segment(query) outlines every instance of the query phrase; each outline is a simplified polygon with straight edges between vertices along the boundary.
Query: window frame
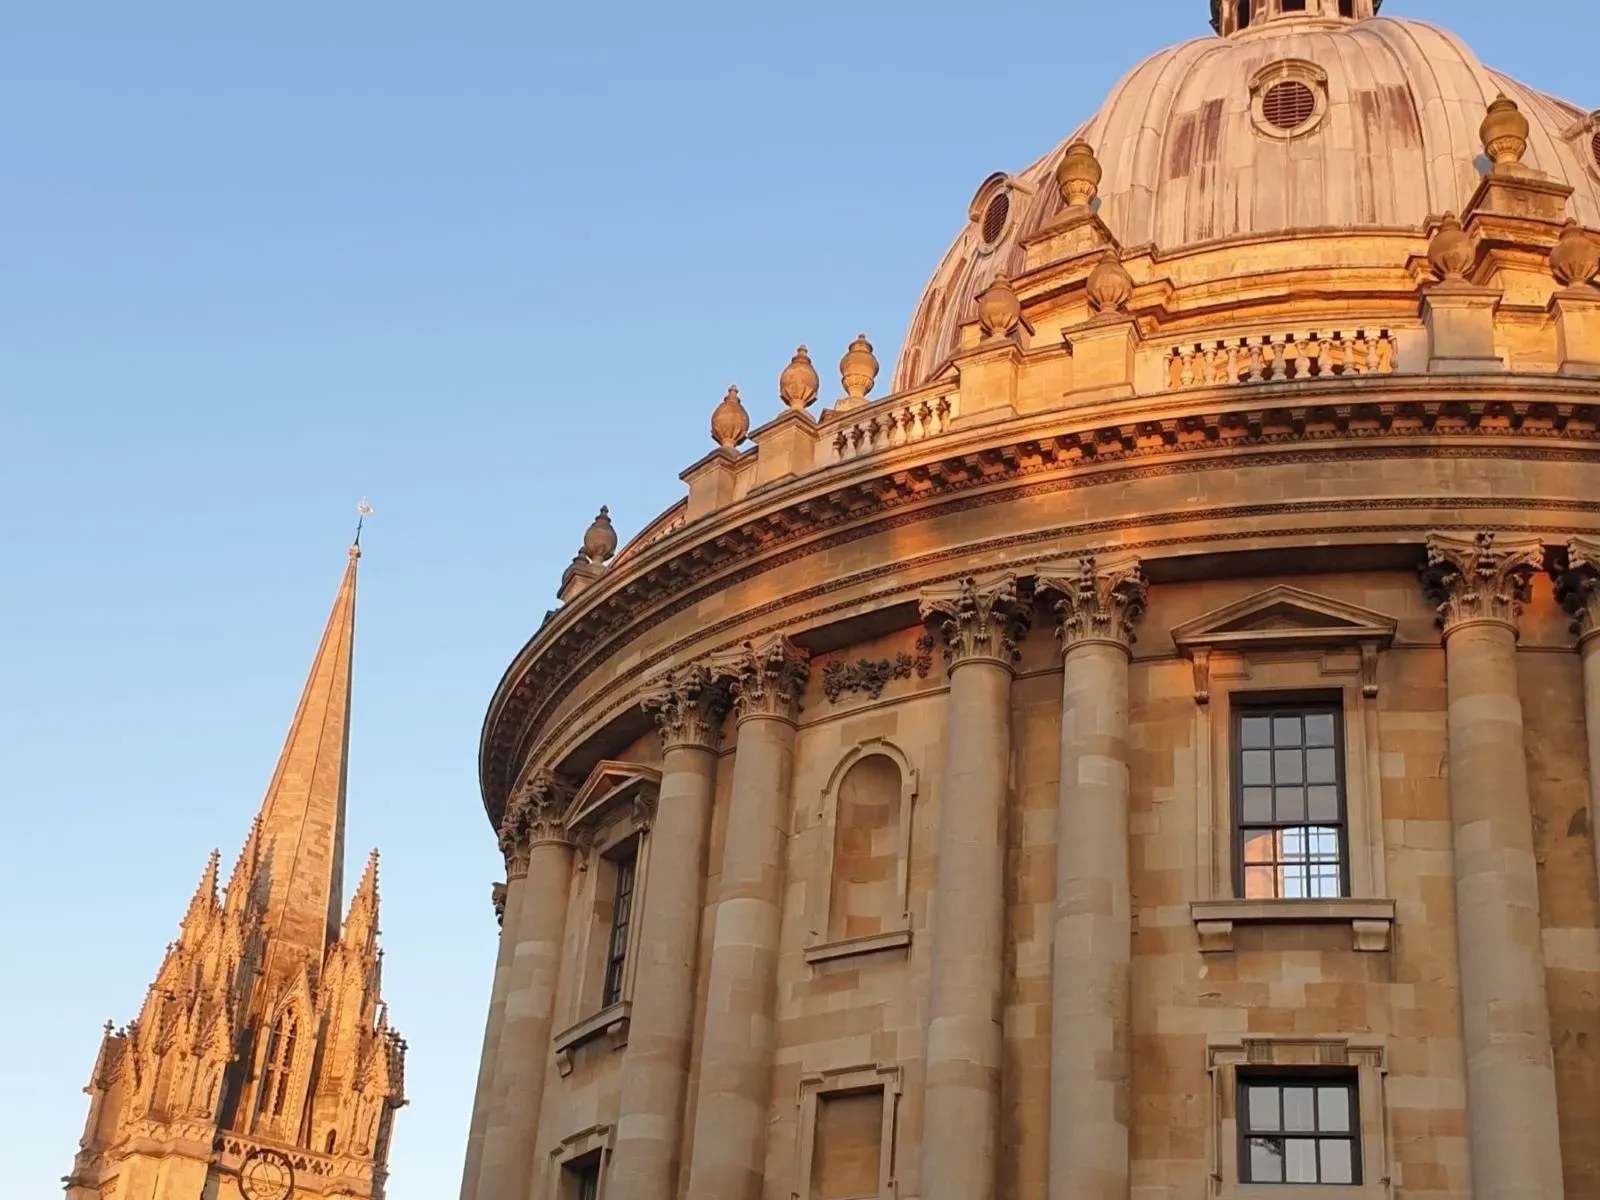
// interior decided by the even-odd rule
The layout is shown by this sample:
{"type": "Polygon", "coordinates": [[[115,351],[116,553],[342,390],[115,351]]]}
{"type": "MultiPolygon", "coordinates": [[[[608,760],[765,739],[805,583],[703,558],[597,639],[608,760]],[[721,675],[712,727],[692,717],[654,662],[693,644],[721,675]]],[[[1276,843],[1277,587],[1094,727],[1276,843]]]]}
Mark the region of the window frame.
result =
{"type": "MultiPolygon", "coordinates": [[[[1343,899],[1353,898],[1351,818],[1348,781],[1349,764],[1345,732],[1346,715],[1342,694],[1319,689],[1307,692],[1235,692],[1230,698],[1230,834],[1234,899],[1248,900],[1245,852],[1251,830],[1257,833],[1298,829],[1308,831],[1333,826],[1337,829],[1339,866],[1339,894],[1334,897],[1255,897],[1277,901],[1343,899]],[[1338,816],[1336,822],[1311,821],[1308,799],[1304,822],[1245,822],[1244,721],[1249,718],[1297,717],[1303,724],[1312,715],[1332,717],[1334,766],[1338,816]]],[[[1276,858],[1274,865],[1281,867],[1284,861],[1276,858]]],[[[1307,781],[1299,785],[1307,789],[1312,785],[1307,781]]],[[[1302,742],[1301,753],[1309,748],[1302,742]]],[[[1275,753],[1276,745],[1267,748],[1275,753]]]]}
{"type": "MultiPolygon", "coordinates": [[[[1281,1188],[1307,1187],[1326,1188],[1359,1188],[1364,1186],[1362,1150],[1362,1113],[1359,1075],[1351,1069],[1271,1069],[1241,1068],[1235,1072],[1236,1154],[1237,1181],[1241,1186],[1281,1188]],[[1319,1090],[1337,1087],[1346,1092],[1349,1130],[1345,1132],[1258,1130],[1251,1128],[1249,1094],[1251,1087],[1277,1087],[1281,1097],[1284,1088],[1309,1087],[1319,1090]],[[1318,1143],[1318,1175],[1322,1174],[1320,1146],[1324,1142],[1338,1141],[1349,1144],[1352,1179],[1344,1182],[1326,1181],[1257,1180],[1250,1176],[1250,1144],[1253,1139],[1269,1137],[1285,1140],[1308,1140],[1318,1143]]],[[[1320,1095],[1315,1103],[1320,1107],[1320,1095]]],[[[1320,1114],[1312,1119],[1320,1121],[1320,1114]]]]}
{"type": "Polygon", "coordinates": [[[635,834],[606,856],[613,870],[612,909],[608,932],[600,1002],[601,1009],[608,1009],[625,999],[634,932],[641,836],[635,834]]]}
{"type": "Polygon", "coordinates": [[[793,1200],[813,1200],[813,1176],[819,1103],[824,1097],[881,1091],[884,1104],[880,1138],[877,1200],[891,1200],[898,1195],[896,1142],[899,1126],[899,1112],[903,1091],[903,1074],[898,1066],[868,1064],[860,1066],[807,1073],[799,1081],[796,1098],[796,1114],[798,1126],[790,1194],[793,1200]]]}

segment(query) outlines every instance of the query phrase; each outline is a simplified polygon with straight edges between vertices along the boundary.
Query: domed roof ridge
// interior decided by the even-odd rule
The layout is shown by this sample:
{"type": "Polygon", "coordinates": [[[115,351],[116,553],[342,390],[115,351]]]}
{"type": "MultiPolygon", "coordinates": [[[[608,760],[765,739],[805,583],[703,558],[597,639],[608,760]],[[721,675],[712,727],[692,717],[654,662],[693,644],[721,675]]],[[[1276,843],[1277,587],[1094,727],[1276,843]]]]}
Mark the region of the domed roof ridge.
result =
{"type": "Polygon", "coordinates": [[[895,374],[895,391],[932,379],[958,346],[960,323],[972,319],[976,299],[1000,272],[1015,278],[1025,270],[1023,243],[1050,223],[1064,207],[1052,175],[1067,147],[1079,137],[1092,144],[1103,168],[1097,214],[1124,247],[1151,246],[1164,253],[1236,239],[1330,229],[1419,231],[1431,216],[1465,207],[1482,175],[1482,146],[1477,132],[1489,104],[1502,92],[1518,103],[1532,125],[1525,164],[1574,189],[1571,212],[1585,226],[1600,227],[1600,163],[1593,162],[1585,111],[1486,67],[1456,33],[1425,22],[1386,16],[1351,22],[1301,20],[1273,22],[1229,37],[1207,36],[1180,43],[1143,59],[1121,78],[1095,116],[1012,179],[1017,185],[1003,234],[986,243],[980,214],[970,221],[937,269],[915,313],[895,374]],[[1277,128],[1263,106],[1266,93],[1287,80],[1307,89],[1292,98],[1316,106],[1298,127],[1277,128]]]}

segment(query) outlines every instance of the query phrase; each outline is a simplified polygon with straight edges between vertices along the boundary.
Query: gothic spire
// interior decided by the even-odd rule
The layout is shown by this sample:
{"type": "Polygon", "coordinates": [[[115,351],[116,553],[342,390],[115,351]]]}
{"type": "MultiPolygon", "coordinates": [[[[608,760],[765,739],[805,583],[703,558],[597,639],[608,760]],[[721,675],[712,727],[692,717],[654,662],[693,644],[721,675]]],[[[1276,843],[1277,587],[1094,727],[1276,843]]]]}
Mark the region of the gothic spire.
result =
{"type": "Polygon", "coordinates": [[[335,602],[258,819],[261,837],[259,869],[264,878],[266,899],[264,929],[269,938],[268,974],[289,978],[300,964],[321,965],[328,945],[338,936],[344,850],[348,734],[357,572],[361,549],[353,545],[335,602]]]}
{"type": "Polygon", "coordinates": [[[370,953],[375,950],[378,932],[379,896],[378,876],[379,854],[375,848],[371,853],[365,871],[352,899],[343,929],[343,940],[347,946],[370,953]]]}

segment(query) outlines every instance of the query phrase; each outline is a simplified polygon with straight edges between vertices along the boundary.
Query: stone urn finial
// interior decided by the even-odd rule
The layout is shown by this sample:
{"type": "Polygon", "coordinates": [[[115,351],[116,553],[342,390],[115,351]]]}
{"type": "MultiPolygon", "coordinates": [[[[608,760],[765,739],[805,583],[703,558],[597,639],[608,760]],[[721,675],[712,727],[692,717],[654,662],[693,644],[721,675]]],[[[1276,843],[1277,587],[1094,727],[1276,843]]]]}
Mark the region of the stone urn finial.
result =
{"type": "Polygon", "coordinates": [[[1550,254],[1551,269],[1556,279],[1565,289],[1585,288],[1594,283],[1600,271],[1600,239],[1582,229],[1575,220],[1569,219],[1559,241],[1550,254]]]}
{"type": "Polygon", "coordinates": [[[820,378],[811,360],[806,346],[800,345],[790,363],[780,375],[779,385],[780,397],[789,408],[795,411],[803,411],[817,399],[820,386],[820,378]]]}
{"type": "Polygon", "coordinates": [[[591,563],[600,564],[609,560],[616,552],[618,545],[618,537],[610,519],[608,507],[602,506],[594,521],[586,532],[583,541],[582,554],[591,563]]]}
{"type": "Polygon", "coordinates": [[[1124,311],[1133,294],[1134,282],[1115,251],[1107,250],[1088,277],[1086,286],[1089,303],[1097,314],[1116,313],[1124,311]]]}
{"type": "Polygon", "coordinates": [[[1502,93],[1489,107],[1487,115],[1480,127],[1480,136],[1485,151],[1497,170],[1512,167],[1521,162],[1528,146],[1530,124],[1515,102],[1502,93]]]}
{"type": "Polygon", "coordinates": [[[730,386],[726,395],[714,411],[711,420],[711,435],[718,446],[724,450],[733,450],[745,439],[750,427],[749,415],[742,405],[737,386],[730,386]]]}
{"type": "Polygon", "coordinates": [[[998,275],[978,299],[978,318],[986,339],[1010,337],[1019,325],[1022,313],[1020,302],[1007,277],[1003,273],[998,275]]]}
{"type": "Polygon", "coordinates": [[[1070,208],[1088,208],[1096,198],[1099,184],[1103,177],[1103,170],[1090,143],[1080,139],[1070,144],[1056,168],[1056,180],[1063,202],[1070,208]]]}
{"type": "Polygon", "coordinates": [[[863,334],[859,334],[840,362],[842,383],[848,400],[862,403],[874,387],[879,370],[879,362],[873,352],[873,347],[863,334]]]}
{"type": "Polygon", "coordinates": [[[1474,251],[1472,240],[1464,231],[1460,221],[1453,213],[1446,213],[1428,247],[1428,258],[1435,271],[1445,283],[1463,282],[1473,263],[1474,251]]]}

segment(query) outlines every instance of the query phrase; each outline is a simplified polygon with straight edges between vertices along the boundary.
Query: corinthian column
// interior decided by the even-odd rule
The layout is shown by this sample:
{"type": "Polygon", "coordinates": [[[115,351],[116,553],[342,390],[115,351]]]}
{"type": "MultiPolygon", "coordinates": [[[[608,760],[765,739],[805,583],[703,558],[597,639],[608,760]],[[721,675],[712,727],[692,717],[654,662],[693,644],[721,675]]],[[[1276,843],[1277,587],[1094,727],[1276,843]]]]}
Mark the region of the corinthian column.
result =
{"type": "Polygon", "coordinates": [[[1135,626],[1146,607],[1147,587],[1136,561],[1101,566],[1090,556],[1062,569],[1041,571],[1039,589],[1055,597],[1064,657],[1061,756],[1056,832],[1057,870],[1053,939],[1050,1144],[1050,1194],[1053,1200],[1126,1200],[1129,1194],[1131,893],[1129,871],[1129,666],[1135,626]]]}
{"type": "Polygon", "coordinates": [[[636,997],[622,1069],[616,1141],[606,1193],[617,1200],[669,1200],[677,1194],[676,1180],[694,1009],[694,981],[718,741],[728,702],[726,690],[704,666],[692,666],[660,682],[645,703],[656,717],[665,747],[658,810],[652,829],[649,867],[640,912],[641,928],[634,987],[636,997]]]}
{"type": "Polygon", "coordinates": [[[1453,829],[1462,1007],[1468,1078],[1470,1152],[1477,1200],[1541,1200],[1562,1195],[1563,1185],[1552,1050],[1516,651],[1520,616],[1543,553],[1534,539],[1497,540],[1492,533],[1466,538],[1440,534],[1429,536],[1424,591],[1437,606],[1446,647],[1448,770],[1453,829]]]}
{"type": "MultiPolygon", "coordinates": [[[[1574,536],[1568,543],[1566,569],[1557,576],[1558,595],[1563,606],[1573,619],[1572,631],[1578,638],[1582,664],[1589,771],[1589,812],[1591,830],[1600,831],[1600,539],[1574,536]]],[[[1597,872],[1600,872],[1600,832],[1594,840],[1597,856],[1597,872]]]]}
{"type": "Polygon", "coordinates": [[[502,829],[502,848],[506,856],[507,883],[494,885],[493,898],[500,933],[497,958],[493,979],[460,1193],[461,1200],[475,1200],[486,1125],[488,1120],[515,942],[515,927],[508,919],[516,914],[527,869],[526,857],[518,853],[514,844],[508,844],[502,829]]]}
{"type": "Polygon", "coordinates": [[[572,790],[548,772],[541,772],[512,798],[502,828],[502,844],[507,848],[508,870],[516,903],[501,937],[512,942],[502,1019],[483,1138],[476,1196],[481,1200],[520,1200],[530,1189],[536,1155],[539,1116],[550,1051],[551,1028],[571,880],[572,846],[563,819],[572,790]]]}
{"type": "Polygon", "coordinates": [[[949,676],[948,722],[940,790],[940,832],[933,921],[931,1003],[926,1048],[926,1088],[921,1163],[922,1200],[991,1200],[995,1193],[1002,1039],[1001,1016],[1004,927],[1005,812],[1010,760],[1010,695],[1018,644],[1030,624],[1031,602],[1020,595],[1017,577],[1009,575],[924,594],[922,616],[945,641],[949,676]]]}
{"type": "Polygon", "coordinates": [[[759,1200],[762,1190],[773,1066],[777,964],[796,723],[810,656],[780,635],[758,645],[748,645],[715,668],[732,677],[737,717],[737,745],[709,977],[688,1195],[700,1200],[759,1200]]]}

